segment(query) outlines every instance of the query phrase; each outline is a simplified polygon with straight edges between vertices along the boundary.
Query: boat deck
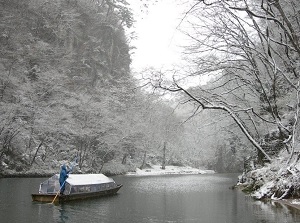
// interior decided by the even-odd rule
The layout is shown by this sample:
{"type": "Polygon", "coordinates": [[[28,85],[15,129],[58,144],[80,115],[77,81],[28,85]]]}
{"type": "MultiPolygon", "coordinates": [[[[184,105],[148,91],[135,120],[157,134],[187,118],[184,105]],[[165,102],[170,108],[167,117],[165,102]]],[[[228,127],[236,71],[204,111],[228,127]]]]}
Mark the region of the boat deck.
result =
{"type": "MultiPolygon", "coordinates": [[[[77,193],[66,195],[57,195],[55,202],[62,202],[75,200],[79,200],[84,199],[101,197],[106,196],[110,196],[116,194],[118,191],[123,185],[121,183],[114,188],[112,188],[105,190],[95,192],[81,193],[77,193]]],[[[39,193],[35,194],[32,194],[32,200],[35,201],[40,202],[51,203],[54,199],[56,195],[57,194],[50,193],[52,194],[46,194],[39,193]]]]}

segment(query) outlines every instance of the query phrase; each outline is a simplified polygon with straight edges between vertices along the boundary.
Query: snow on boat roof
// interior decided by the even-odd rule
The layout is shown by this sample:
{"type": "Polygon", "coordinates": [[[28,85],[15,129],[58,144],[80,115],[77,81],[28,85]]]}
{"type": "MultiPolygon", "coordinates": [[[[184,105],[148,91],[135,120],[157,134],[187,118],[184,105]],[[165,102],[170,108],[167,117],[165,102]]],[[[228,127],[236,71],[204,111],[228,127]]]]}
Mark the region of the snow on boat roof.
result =
{"type": "Polygon", "coordinates": [[[98,184],[114,182],[114,180],[102,174],[69,174],[69,176],[66,181],[68,183],[71,185],[85,185],[98,184]]]}

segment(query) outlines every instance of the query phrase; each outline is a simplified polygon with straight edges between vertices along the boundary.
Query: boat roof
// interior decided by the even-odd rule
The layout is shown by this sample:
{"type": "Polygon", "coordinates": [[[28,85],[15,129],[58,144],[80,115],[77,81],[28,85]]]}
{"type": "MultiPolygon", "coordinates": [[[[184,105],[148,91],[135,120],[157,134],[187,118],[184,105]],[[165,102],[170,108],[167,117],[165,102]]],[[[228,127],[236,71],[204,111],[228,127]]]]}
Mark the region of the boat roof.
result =
{"type": "Polygon", "coordinates": [[[114,180],[102,174],[69,174],[69,176],[66,181],[68,183],[71,185],[89,185],[107,183],[114,182],[114,180]]]}

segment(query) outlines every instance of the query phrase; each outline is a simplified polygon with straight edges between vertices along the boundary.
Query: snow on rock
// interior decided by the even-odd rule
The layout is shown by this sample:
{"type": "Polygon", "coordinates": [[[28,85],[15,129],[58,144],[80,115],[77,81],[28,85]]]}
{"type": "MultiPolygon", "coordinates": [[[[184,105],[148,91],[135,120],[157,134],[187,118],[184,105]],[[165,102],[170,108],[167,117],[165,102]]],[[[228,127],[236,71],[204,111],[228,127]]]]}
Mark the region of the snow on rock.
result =
{"type": "Polygon", "coordinates": [[[1,164],[6,170],[8,167],[8,165],[3,161],[2,160],[1,164]]]}
{"type": "Polygon", "coordinates": [[[272,191],[275,185],[274,182],[270,181],[271,182],[268,182],[262,186],[259,190],[253,193],[252,196],[253,197],[257,199],[261,199],[266,197],[270,197],[274,194],[273,193],[272,191]]]}
{"type": "Polygon", "coordinates": [[[296,199],[292,201],[291,202],[291,203],[296,205],[300,205],[300,200],[296,199]]]}
{"type": "Polygon", "coordinates": [[[243,191],[251,193],[249,194],[256,199],[268,199],[279,200],[291,198],[295,198],[300,197],[300,177],[299,170],[297,165],[287,165],[287,158],[281,157],[274,160],[269,164],[267,164],[263,167],[244,173],[239,177],[239,181],[238,186],[243,189],[243,191]]]}
{"type": "Polygon", "coordinates": [[[127,175],[139,175],[143,176],[154,175],[159,175],[178,174],[201,174],[216,173],[212,170],[202,170],[195,168],[194,168],[187,166],[182,167],[178,166],[166,166],[165,169],[162,169],[160,165],[154,165],[150,167],[152,168],[142,169],[136,168],[136,170],[137,171],[128,173],[127,175]]]}

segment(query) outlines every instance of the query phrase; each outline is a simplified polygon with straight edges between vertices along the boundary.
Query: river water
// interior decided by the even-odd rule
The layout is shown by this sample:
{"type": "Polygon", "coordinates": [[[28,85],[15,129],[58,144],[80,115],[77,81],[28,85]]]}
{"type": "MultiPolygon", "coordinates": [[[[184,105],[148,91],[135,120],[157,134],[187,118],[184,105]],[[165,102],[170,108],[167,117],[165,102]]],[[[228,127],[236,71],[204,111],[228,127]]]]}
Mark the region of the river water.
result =
{"type": "Polygon", "coordinates": [[[57,222],[66,223],[124,223],[285,223],[300,222],[300,211],[276,203],[255,201],[240,191],[230,189],[236,182],[237,178],[237,174],[211,174],[207,175],[179,175],[142,177],[132,176],[118,176],[114,177],[115,181],[124,185],[116,196],[71,202],[57,205],[36,203],[31,201],[31,193],[37,193],[39,184],[46,178],[10,178],[0,179],[0,223],[34,223],[38,222],[43,223],[57,222]]]}

